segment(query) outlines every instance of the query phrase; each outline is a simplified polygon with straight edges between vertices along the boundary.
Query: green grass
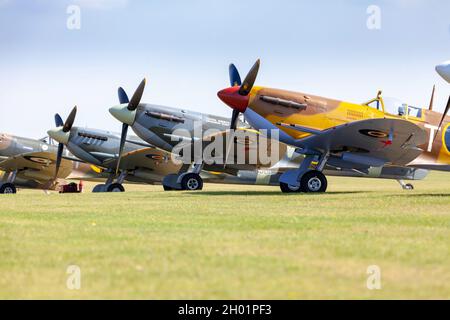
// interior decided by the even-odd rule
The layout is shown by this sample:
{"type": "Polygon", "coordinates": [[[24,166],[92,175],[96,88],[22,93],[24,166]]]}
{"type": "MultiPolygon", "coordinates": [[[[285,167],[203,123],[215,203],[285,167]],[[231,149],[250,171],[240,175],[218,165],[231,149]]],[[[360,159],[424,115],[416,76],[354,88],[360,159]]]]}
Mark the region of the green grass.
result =
{"type": "Polygon", "coordinates": [[[242,299],[389,298],[450,298],[450,174],[433,173],[427,180],[415,183],[416,191],[402,191],[396,182],[383,180],[331,178],[329,193],[322,195],[280,194],[276,187],[205,185],[204,192],[162,192],[161,187],[141,186],[127,186],[128,192],[124,194],[97,194],[63,195],[23,190],[17,196],[0,196],[0,298],[54,298],[223,299],[242,299]],[[76,292],[66,288],[66,268],[73,264],[80,266],[82,274],[82,288],[76,292]],[[366,287],[368,265],[379,265],[382,273],[382,290],[370,291],[366,287]]]}

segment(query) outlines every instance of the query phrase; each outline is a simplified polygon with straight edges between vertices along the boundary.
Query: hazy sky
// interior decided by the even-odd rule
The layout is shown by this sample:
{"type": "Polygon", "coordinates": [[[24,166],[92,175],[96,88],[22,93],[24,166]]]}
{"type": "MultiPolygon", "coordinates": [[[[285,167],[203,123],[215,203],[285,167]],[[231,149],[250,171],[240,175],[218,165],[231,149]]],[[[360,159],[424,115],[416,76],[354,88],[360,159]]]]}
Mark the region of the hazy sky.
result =
{"type": "Polygon", "coordinates": [[[29,1],[0,0],[0,131],[31,137],[42,137],[53,124],[53,113],[60,112],[64,119],[74,104],[80,106],[76,125],[119,131],[121,126],[106,110],[117,102],[117,88],[120,84],[131,94],[142,78],[147,76],[148,82],[143,101],[227,116],[231,111],[216,98],[216,91],[228,85],[228,63],[235,62],[243,77],[258,57],[262,62],[257,85],[301,91],[360,103],[375,96],[378,89],[383,89],[385,96],[393,96],[411,104],[428,105],[433,83],[437,85],[436,108],[443,110],[450,88],[434,71],[435,65],[450,58],[450,2],[446,0],[370,0],[275,1],[153,0],[40,0],[29,1]],[[67,29],[67,7],[74,4],[81,8],[81,30],[67,29]],[[381,30],[368,30],[366,23],[369,16],[366,11],[371,4],[381,8],[381,30]]]}

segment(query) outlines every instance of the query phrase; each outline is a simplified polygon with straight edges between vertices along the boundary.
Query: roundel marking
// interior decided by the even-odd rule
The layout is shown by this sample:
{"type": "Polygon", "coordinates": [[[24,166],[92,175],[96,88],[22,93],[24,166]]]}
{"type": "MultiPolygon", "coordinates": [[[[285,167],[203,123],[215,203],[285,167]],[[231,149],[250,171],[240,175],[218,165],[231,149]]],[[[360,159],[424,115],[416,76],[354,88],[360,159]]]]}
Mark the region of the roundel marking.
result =
{"type": "Polygon", "coordinates": [[[390,134],[379,130],[363,129],[358,131],[363,135],[368,136],[374,138],[387,138],[389,135],[390,134]]]}
{"type": "Polygon", "coordinates": [[[40,157],[25,156],[24,158],[28,160],[29,161],[40,164],[45,165],[50,165],[53,161],[49,159],[40,157]]]}
{"type": "Polygon", "coordinates": [[[450,122],[449,125],[448,123],[443,131],[443,135],[442,139],[444,147],[447,153],[450,153],[450,122]]]}

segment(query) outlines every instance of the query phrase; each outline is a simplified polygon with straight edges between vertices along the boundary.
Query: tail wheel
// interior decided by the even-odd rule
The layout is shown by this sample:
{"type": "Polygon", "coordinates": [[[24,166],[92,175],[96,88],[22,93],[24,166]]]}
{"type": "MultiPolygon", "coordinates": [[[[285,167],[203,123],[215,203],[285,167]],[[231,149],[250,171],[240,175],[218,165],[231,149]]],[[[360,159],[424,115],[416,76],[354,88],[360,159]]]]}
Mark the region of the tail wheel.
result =
{"type": "Polygon", "coordinates": [[[302,192],[301,187],[295,187],[285,183],[280,182],[280,188],[283,193],[291,193],[302,192]]]}
{"type": "Polygon", "coordinates": [[[318,171],[314,170],[313,171],[309,171],[305,173],[301,179],[301,188],[303,192],[312,193],[321,193],[326,192],[327,188],[327,180],[324,174],[318,171]]]}
{"type": "Polygon", "coordinates": [[[190,173],[185,175],[182,179],[181,184],[183,190],[192,191],[202,190],[203,186],[203,181],[200,175],[194,173],[190,173]]]}
{"type": "Polygon", "coordinates": [[[15,185],[11,183],[6,183],[0,186],[0,194],[16,194],[17,192],[15,185]]]}
{"type": "Polygon", "coordinates": [[[124,187],[120,184],[116,183],[112,183],[114,184],[109,185],[107,189],[107,192],[123,192],[125,191],[124,187]]]}

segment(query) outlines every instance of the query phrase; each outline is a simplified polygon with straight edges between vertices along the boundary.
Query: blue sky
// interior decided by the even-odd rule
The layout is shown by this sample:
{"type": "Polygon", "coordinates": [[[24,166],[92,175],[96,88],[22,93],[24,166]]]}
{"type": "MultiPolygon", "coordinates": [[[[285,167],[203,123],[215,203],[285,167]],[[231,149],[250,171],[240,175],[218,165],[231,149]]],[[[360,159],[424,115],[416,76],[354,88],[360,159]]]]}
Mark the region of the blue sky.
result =
{"type": "Polygon", "coordinates": [[[450,88],[434,71],[434,65],[450,58],[450,2],[445,0],[389,0],[255,1],[169,0],[165,1],[141,0],[43,0],[28,1],[0,0],[0,127],[0,131],[31,137],[41,137],[53,124],[53,113],[59,112],[65,117],[75,103],[80,107],[76,125],[119,131],[121,126],[106,110],[117,102],[116,88],[121,84],[130,94],[144,76],[149,79],[143,101],[227,116],[231,111],[216,98],[216,91],[228,85],[228,64],[233,61],[244,75],[258,57],[263,61],[256,84],[316,94],[360,103],[373,97],[378,89],[383,89],[385,94],[416,105],[427,105],[433,84],[437,85],[436,108],[443,109],[450,88]],[[67,30],[67,5],[79,5],[81,9],[81,30],[67,30]],[[381,29],[376,31],[367,29],[366,22],[369,16],[366,12],[368,5],[378,5],[381,10],[381,29]]]}

